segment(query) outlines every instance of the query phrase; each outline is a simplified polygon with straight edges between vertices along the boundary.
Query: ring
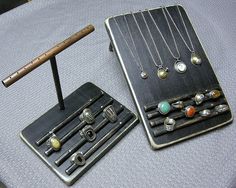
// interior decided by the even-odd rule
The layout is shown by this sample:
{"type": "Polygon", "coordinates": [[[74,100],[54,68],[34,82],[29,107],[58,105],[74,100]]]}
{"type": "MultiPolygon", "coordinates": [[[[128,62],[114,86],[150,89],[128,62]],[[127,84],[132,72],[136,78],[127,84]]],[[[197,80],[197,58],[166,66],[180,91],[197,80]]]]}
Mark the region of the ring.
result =
{"type": "Polygon", "coordinates": [[[95,119],[92,113],[91,109],[87,108],[85,108],[82,113],[79,117],[81,121],[84,121],[88,124],[92,124],[93,123],[95,119]]]}
{"type": "Polygon", "coordinates": [[[96,138],[96,134],[92,126],[90,125],[85,126],[80,132],[80,135],[86,139],[87,141],[91,142],[95,140],[96,138]]]}
{"type": "Polygon", "coordinates": [[[215,99],[220,97],[221,96],[221,92],[218,90],[213,90],[206,94],[206,96],[208,96],[210,98],[215,99]]]}
{"type": "Polygon", "coordinates": [[[103,111],[103,117],[107,119],[111,122],[113,123],[117,121],[118,117],[117,118],[117,114],[113,105],[110,105],[106,107],[103,111]]]}
{"type": "Polygon", "coordinates": [[[185,116],[189,118],[191,118],[195,115],[196,111],[195,107],[193,106],[187,106],[185,109],[185,116]]]}
{"type": "Polygon", "coordinates": [[[163,101],[159,103],[158,106],[158,111],[163,115],[165,115],[169,113],[171,108],[171,107],[168,101],[163,101]]]}
{"type": "Polygon", "coordinates": [[[59,138],[54,134],[47,140],[47,143],[46,141],[47,146],[51,147],[54,151],[57,151],[61,149],[61,142],[59,138]]]}
{"type": "Polygon", "coordinates": [[[185,106],[184,105],[183,101],[178,101],[176,102],[171,104],[174,108],[181,109],[185,106]]]}
{"type": "Polygon", "coordinates": [[[215,107],[216,112],[221,113],[229,110],[229,106],[225,104],[222,104],[215,107]]]}
{"type": "Polygon", "coordinates": [[[194,100],[197,105],[201,104],[204,100],[205,96],[203,95],[205,94],[197,93],[194,98],[194,100]]]}
{"type": "Polygon", "coordinates": [[[71,163],[78,164],[76,165],[83,166],[86,162],[86,161],[82,152],[75,152],[70,158],[71,163]]]}
{"type": "Polygon", "coordinates": [[[208,109],[206,109],[199,112],[199,114],[203,117],[207,117],[211,115],[211,111],[208,109]]]}
{"type": "Polygon", "coordinates": [[[176,121],[172,118],[167,117],[164,121],[164,125],[167,132],[168,131],[169,133],[169,131],[173,131],[175,127],[176,121]]]}

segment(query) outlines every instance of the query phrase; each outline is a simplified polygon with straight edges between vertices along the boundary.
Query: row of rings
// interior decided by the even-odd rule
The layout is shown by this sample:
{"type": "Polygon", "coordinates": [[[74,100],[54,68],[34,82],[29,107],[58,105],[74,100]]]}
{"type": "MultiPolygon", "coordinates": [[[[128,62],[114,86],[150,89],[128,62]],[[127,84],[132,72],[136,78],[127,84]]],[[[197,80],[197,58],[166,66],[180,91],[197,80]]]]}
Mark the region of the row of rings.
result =
{"type": "MultiPolygon", "coordinates": [[[[167,117],[166,119],[165,117],[164,124],[166,131],[173,131],[175,129],[176,121],[172,118],[167,117]]],[[[217,113],[222,113],[229,110],[229,106],[225,104],[222,104],[217,106],[214,109],[214,111],[217,113]]],[[[205,109],[201,111],[199,111],[200,116],[203,117],[207,117],[211,116],[211,115],[213,111],[209,109],[205,109]]]]}
{"type": "MultiPolygon", "coordinates": [[[[169,113],[171,109],[171,106],[175,108],[180,109],[184,108],[184,102],[182,101],[178,101],[174,103],[171,104],[167,101],[160,101],[162,102],[158,103],[158,107],[157,110],[161,113],[159,114],[165,115],[169,113]]],[[[197,105],[199,105],[204,102],[205,99],[215,99],[220,97],[221,96],[221,92],[218,90],[213,90],[205,94],[199,93],[198,93],[192,98],[196,104],[197,105]]],[[[191,115],[194,111],[193,107],[192,106],[190,107],[186,107],[185,110],[192,113],[188,114],[191,115]]]]}
{"type": "MultiPolygon", "coordinates": [[[[81,137],[84,137],[87,141],[91,142],[95,140],[96,138],[96,134],[93,128],[90,124],[94,123],[95,119],[95,118],[90,108],[85,108],[79,117],[81,121],[85,121],[88,125],[85,126],[80,132],[81,137]]],[[[118,118],[115,110],[113,105],[108,105],[103,111],[103,117],[109,120],[109,122],[113,123],[117,121],[118,118]]],[[[46,143],[48,147],[50,147],[55,151],[56,151],[60,150],[62,145],[60,140],[55,134],[51,134],[53,135],[48,139],[47,143],[46,143]]]]}

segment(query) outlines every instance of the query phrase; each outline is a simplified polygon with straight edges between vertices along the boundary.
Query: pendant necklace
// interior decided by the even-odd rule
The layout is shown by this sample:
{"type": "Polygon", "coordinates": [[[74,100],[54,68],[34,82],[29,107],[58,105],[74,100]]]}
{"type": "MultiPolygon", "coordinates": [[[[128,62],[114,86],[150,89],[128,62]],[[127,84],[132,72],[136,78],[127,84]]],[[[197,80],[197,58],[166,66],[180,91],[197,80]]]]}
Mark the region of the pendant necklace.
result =
{"type": "Polygon", "coordinates": [[[181,12],[178,6],[177,5],[177,9],[180,16],[181,21],[183,25],[189,41],[191,46],[191,49],[189,46],[186,42],[184,38],[176,24],[171,15],[166,7],[163,8],[165,9],[173,24],[180,36],[188,50],[191,52],[191,63],[195,65],[200,65],[202,62],[201,58],[196,52],[191,39],[187,28],[181,12]]]}
{"type": "Polygon", "coordinates": [[[145,45],[146,45],[152,59],[154,63],[157,68],[157,76],[161,79],[166,79],[168,75],[168,69],[167,67],[163,67],[163,62],[159,52],[152,36],[151,34],[152,42],[154,43],[155,49],[159,59],[160,63],[161,64],[157,64],[157,63],[152,54],[149,46],[148,45],[148,44],[145,38],[137,21],[137,20],[132,12],[131,11],[131,15],[133,16],[135,22],[142,37],[145,43],[145,45]]]}
{"type": "Polygon", "coordinates": [[[142,79],[144,79],[148,78],[148,75],[146,71],[144,71],[144,69],[142,65],[141,60],[138,54],[137,48],[135,44],[132,36],[130,30],[127,20],[124,14],[124,17],[126,24],[128,28],[128,32],[131,39],[132,43],[133,44],[135,49],[137,53],[137,56],[135,56],[129,45],[127,40],[126,39],[117,21],[113,16],[113,18],[118,29],[120,33],[124,39],[125,42],[132,56],[135,61],[136,64],[139,68],[141,72],[140,75],[142,79]]]}
{"type": "MultiPolygon", "coordinates": [[[[175,60],[174,66],[175,70],[179,73],[185,73],[187,69],[187,67],[185,63],[181,60],[180,59],[180,53],[175,39],[174,35],[167,18],[163,8],[162,7],[162,11],[168,26],[169,30],[171,34],[172,40],[173,38],[175,48],[178,55],[179,56],[175,56],[167,42],[160,29],[154,19],[152,15],[148,9],[147,11],[148,13],[151,18],[151,19],[160,35],[166,46],[171,55],[175,60]]],[[[145,22],[148,28],[148,25],[146,21],[145,22]]],[[[144,19],[145,21],[145,18],[143,14],[142,14],[144,19]]],[[[149,31],[150,33],[150,28],[149,31]]]]}

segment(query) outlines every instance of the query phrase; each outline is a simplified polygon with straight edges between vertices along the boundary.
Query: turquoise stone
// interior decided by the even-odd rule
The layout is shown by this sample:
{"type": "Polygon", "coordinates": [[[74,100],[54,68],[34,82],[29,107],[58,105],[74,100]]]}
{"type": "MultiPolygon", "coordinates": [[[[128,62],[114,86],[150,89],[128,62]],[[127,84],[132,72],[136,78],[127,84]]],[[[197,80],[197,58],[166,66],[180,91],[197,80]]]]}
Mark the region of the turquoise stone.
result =
{"type": "Polygon", "coordinates": [[[170,104],[166,101],[163,101],[158,104],[158,109],[160,113],[164,115],[168,113],[169,113],[169,112],[171,108],[170,104]]]}

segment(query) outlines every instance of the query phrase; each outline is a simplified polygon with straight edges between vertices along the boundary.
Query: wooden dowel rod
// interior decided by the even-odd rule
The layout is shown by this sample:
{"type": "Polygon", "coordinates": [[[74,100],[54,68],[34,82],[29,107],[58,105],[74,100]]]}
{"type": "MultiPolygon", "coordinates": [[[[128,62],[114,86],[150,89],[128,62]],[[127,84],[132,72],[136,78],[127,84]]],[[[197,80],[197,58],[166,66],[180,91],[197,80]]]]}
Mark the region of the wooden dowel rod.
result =
{"type": "Polygon", "coordinates": [[[87,26],[78,32],[74,34],[65,40],[60,43],[59,43],[52,48],[47,51],[34,59],[30,62],[12,74],[5,78],[2,82],[5,87],[8,87],[38,67],[62,51],[76,42],[89,34],[95,30],[95,29],[93,25],[89,25],[87,26]]]}

